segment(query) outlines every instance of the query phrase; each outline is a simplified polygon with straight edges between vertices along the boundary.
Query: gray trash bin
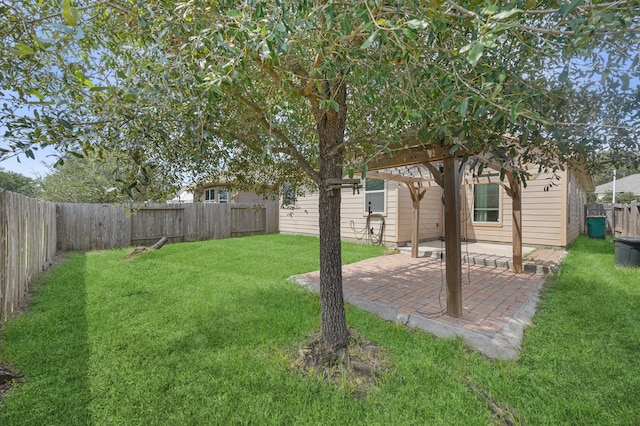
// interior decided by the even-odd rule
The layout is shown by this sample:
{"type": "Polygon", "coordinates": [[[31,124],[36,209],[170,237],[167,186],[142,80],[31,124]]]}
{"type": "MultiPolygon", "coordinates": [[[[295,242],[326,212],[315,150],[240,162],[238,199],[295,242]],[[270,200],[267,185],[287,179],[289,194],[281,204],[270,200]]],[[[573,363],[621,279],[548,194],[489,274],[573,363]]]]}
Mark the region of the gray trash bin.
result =
{"type": "Polygon", "coordinates": [[[630,237],[614,237],[615,247],[615,264],[623,266],[631,266],[640,267],[640,238],[630,237]]]}

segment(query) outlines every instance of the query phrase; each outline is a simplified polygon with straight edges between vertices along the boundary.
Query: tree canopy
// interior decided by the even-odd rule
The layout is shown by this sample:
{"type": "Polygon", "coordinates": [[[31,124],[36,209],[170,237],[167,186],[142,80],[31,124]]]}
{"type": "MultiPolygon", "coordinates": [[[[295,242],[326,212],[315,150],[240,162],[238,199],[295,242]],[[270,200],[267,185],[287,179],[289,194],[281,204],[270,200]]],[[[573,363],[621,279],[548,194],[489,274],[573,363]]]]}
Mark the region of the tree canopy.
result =
{"type": "Polygon", "coordinates": [[[32,156],[35,147],[50,144],[66,150],[86,151],[127,150],[145,175],[149,164],[159,165],[178,176],[187,173],[195,177],[221,170],[239,176],[239,181],[305,182],[320,192],[321,296],[323,303],[323,336],[332,344],[346,343],[346,327],[343,312],[336,325],[334,314],[342,309],[339,234],[339,191],[333,191],[329,182],[365,165],[369,158],[398,147],[439,143],[455,154],[483,153],[505,162],[534,163],[545,169],[562,168],[576,160],[588,163],[599,150],[610,149],[618,162],[638,154],[640,119],[638,104],[640,14],[638,1],[588,2],[579,0],[563,3],[536,1],[484,2],[367,0],[354,2],[314,1],[127,1],[65,0],[60,4],[23,2],[15,7],[3,5],[0,40],[8,54],[0,59],[4,96],[10,98],[1,111],[11,152],[32,156]]]}
{"type": "Polygon", "coordinates": [[[41,193],[41,183],[39,179],[33,179],[27,176],[21,175],[21,174],[9,171],[5,171],[0,168],[0,188],[25,195],[31,197],[38,197],[41,193]]]}
{"type": "Polygon", "coordinates": [[[167,183],[162,171],[157,169],[150,169],[147,177],[138,172],[138,166],[127,158],[119,159],[113,155],[100,159],[88,156],[76,157],[68,153],[42,180],[42,189],[41,198],[52,202],[75,203],[109,203],[142,202],[164,202],[174,196],[178,189],[167,183]],[[118,183],[124,190],[119,190],[118,183]]]}

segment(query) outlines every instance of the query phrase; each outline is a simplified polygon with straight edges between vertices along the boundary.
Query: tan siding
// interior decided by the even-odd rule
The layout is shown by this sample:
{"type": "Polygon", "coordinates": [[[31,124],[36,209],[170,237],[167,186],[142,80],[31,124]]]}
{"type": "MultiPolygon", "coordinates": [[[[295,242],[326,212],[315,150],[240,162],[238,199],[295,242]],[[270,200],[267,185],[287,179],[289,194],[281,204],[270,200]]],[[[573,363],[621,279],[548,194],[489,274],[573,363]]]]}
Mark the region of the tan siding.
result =
{"type": "MultiPolygon", "coordinates": [[[[419,240],[433,240],[443,235],[442,228],[443,219],[442,198],[442,189],[437,186],[425,187],[426,192],[420,206],[419,229],[419,240]]],[[[409,190],[404,185],[399,188],[398,207],[398,243],[407,243],[411,241],[413,222],[413,206],[409,190]]]]}
{"type": "MultiPolygon", "coordinates": [[[[297,197],[295,208],[280,208],[280,233],[311,235],[317,236],[319,231],[318,226],[319,215],[318,210],[318,192],[301,197],[297,197]]],[[[366,218],[364,200],[364,189],[354,195],[352,189],[344,188],[341,194],[341,237],[346,240],[358,240],[366,237],[366,218]]],[[[397,244],[396,230],[397,212],[397,182],[387,182],[385,223],[384,244],[397,244]]],[[[378,231],[378,222],[374,220],[371,224],[378,231]]]]}
{"type": "Polygon", "coordinates": [[[278,200],[268,195],[260,195],[253,191],[233,191],[231,194],[231,201],[235,203],[239,203],[248,204],[252,203],[256,204],[260,204],[268,202],[273,202],[278,200]]]}
{"type": "MultiPolygon", "coordinates": [[[[522,212],[523,244],[560,246],[564,245],[564,229],[562,225],[563,219],[563,194],[566,183],[562,175],[558,185],[549,187],[548,191],[543,190],[549,185],[548,175],[540,175],[535,179],[527,182],[527,188],[522,189],[522,212]]],[[[473,197],[473,187],[465,184],[464,191],[466,200],[462,214],[469,216],[466,225],[467,237],[472,240],[501,242],[510,243],[512,239],[512,203],[510,198],[502,188],[501,195],[501,224],[485,224],[473,223],[472,219],[473,197]]]]}
{"type": "Polygon", "coordinates": [[[586,192],[580,181],[577,177],[574,172],[569,172],[567,195],[568,206],[567,215],[567,225],[566,244],[570,245],[581,233],[585,232],[585,228],[584,207],[586,203],[586,192]]]}
{"type": "MultiPolygon", "coordinates": [[[[572,242],[584,229],[583,206],[586,200],[586,195],[579,179],[572,175],[573,187],[569,188],[567,174],[559,171],[560,180],[551,180],[552,175],[542,174],[527,182],[527,187],[522,189],[522,205],[523,245],[562,246],[572,242]],[[549,186],[551,182],[555,182],[556,186],[549,186]]],[[[465,184],[462,188],[462,236],[470,240],[487,241],[507,243],[512,242],[512,202],[503,187],[501,191],[501,220],[499,224],[473,223],[473,185],[465,184]]],[[[385,243],[403,244],[411,241],[413,208],[408,188],[404,184],[390,180],[387,184],[387,205],[385,243]]],[[[292,217],[288,214],[291,210],[281,208],[280,219],[280,232],[318,235],[317,194],[299,198],[292,217]]],[[[424,198],[421,203],[420,218],[420,240],[434,239],[444,234],[443,225],[442,191],[438,186],[428,187],[424,198]]],[[[351,190],[342,190],[342,235],[344,239],[353,239],[361,236],[366,223],[364,212],[364,193],[353,195],[351,190]],[[360,233],[355,232],[350,225],[352,220],[354,229],[360,233]]]]}
{"type": "Polygon", "coordinates": [[[280,209],[280,233],[311,235],[318,236],[318,223],[319,219],[318,204],[318,193],[311,193],[297,198],[294,208],[289,207],[280,209]]]}

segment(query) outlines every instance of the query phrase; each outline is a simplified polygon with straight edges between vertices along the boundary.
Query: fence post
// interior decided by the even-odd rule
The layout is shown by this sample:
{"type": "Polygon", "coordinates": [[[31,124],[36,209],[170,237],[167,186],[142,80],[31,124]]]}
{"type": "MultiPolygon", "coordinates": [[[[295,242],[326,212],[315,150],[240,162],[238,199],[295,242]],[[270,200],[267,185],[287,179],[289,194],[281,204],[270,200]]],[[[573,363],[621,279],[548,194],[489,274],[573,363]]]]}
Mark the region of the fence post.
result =
{"type": "Polygon", "coordinates": [[[633,200],[630,205],[630,219],[629,236],[634,237],[638,237],[638,208],[637,201],[633,200]]]}

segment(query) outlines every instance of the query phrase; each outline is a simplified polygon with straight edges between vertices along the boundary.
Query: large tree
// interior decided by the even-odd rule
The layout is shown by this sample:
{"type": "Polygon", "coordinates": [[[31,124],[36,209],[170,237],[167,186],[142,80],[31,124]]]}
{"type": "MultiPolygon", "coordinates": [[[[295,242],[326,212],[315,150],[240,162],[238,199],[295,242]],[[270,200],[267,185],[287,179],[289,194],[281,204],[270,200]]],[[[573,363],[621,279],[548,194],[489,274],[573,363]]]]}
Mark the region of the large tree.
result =
{"type": "Polygon", "coordinates": [[[103,158],[95,158],[88,156],[78,157],[68,154],[42,179],[42,189],[41,198],[52,202],[75,203],[111,203],[140,202],[163,202],[174,197],[179,189],[171,185],[161,169],[155,168],[148,169],[143,176],[140,170],[139,166],[124,154],[124,158],[120,158],[112,154],[103,158]]]}
{"type": "Polygon", "coordinates": [[[0,188],[25,195],[31,197],[38,197],[42,191],[40,179],[35,179],[13,172],[3,170],[0,166],[0,188]]]}
{"type": "Polygon", "coordinates": [[[340,248],[340,192],[333,183],[376,154],[407,145],[443,144],[452,153],[489,153],[496,159],[539,164],[542,168],[557,169],[575,159],[587,160],[592,151],[608,146],[620,152],[638,152],[638,1],[629,0],[607,3],[574,1],[566,4],[515,1],[499,5],[486,2],[422,1],[201,1],[101,2],[88,0],[73,5],[66,0],[56,9],[26,4],[10,10],[1,43],[14,53],[0,65],[14,101],[3,110],[13,150],[30,154],[33,147],[45,143],[71,149],[128,149],[140,163],[151,162],[177,172],[221,170],[248,180],[301,180],[319,191],[322,335],[331,347],[346,345],[348,334],[343,305],[340,248]],[[18,114],[16,104],[35,101],[40,103],[31,114],[18,114]],[[277,172],[268,178],[255,170],[277,172]]]}

